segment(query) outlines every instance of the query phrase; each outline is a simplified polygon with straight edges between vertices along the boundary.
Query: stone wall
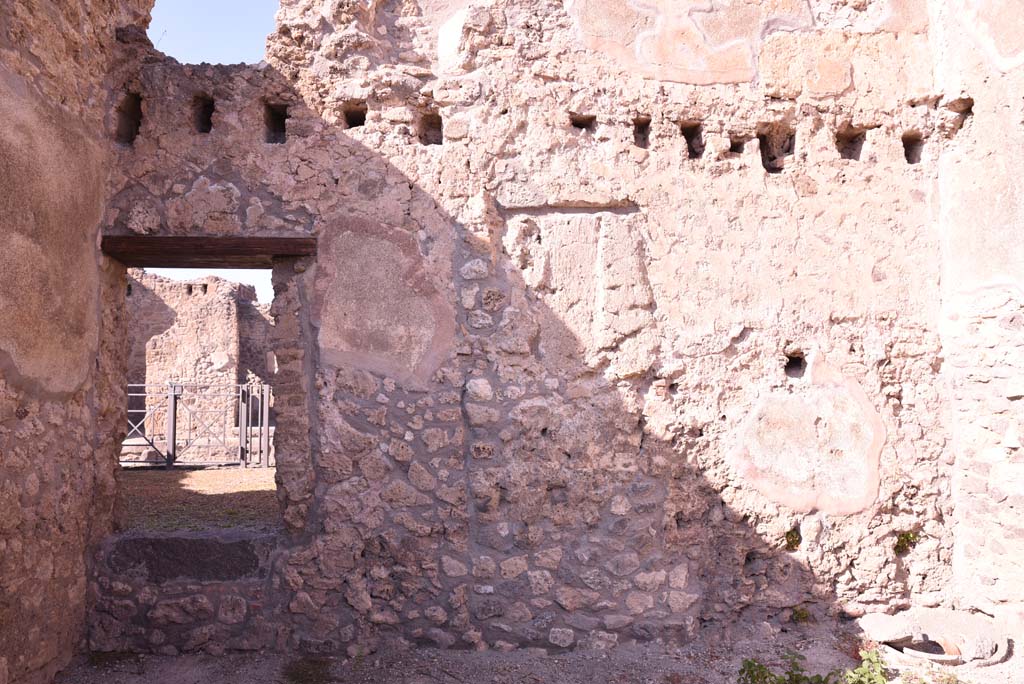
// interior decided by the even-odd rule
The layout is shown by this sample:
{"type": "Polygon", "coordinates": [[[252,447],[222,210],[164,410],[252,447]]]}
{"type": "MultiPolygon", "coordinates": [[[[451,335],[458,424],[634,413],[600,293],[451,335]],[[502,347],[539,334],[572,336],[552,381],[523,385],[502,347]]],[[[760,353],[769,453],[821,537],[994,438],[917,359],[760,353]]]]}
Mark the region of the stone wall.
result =
{"type": "Polygon", "coordinates": [[[136,270],[129,272],[128,305],[129,327],[128,377],[131,383],[165,383],[174,379],[203,384],[238,384],[253,379],[269,383],[273,374],[270,352],[270,330],[273,325],[269,304],[258,304],[253,287],[211,276],[186,282],[173,280],[136,270]]]}
{"type": "MultiPolygon", "coordinates": [[[[944,155],[964,144],[974,128],[963,96],[935,86],[926,15],[877,2],[864,12],[798,4],[775,15],[725,8],[700,17],[735,54],[696,45],[669,59],[647,49],[622,53],[614,8],[597,3],[495,2],[433,8],[292,4],[282,10],[266,68],[195,66],[148,60],[132,80],[148,104],[138,142],[123,153],[106,220],[110,231],[177,234],[318,235],[317,263],[291,276],[302,296],[274,306],[310,326],[312,341],[286,373],[315,395],[309,433],[277,451],[285,516],[294,536],[281,542],[292,647],[363,652],[387,633],[445,646],[588,645],[691,636],[699,625],[757,613],[779,620],[799,605],[830,615],[948,602],[953,537],[940,366],[940,240],[933,229],[932,193],[944,155]],[[184,113],[198,92],[215,98],[212,131],[201,134],[184,113]],[[283,143],[267,131],[266,103],[288,109],[283,143]],[[722,66],[692,57],[702,49],[721,56],[722,66]],[[896,549],[903,532],[918,535],[916,547],[896,549]],[[671,66],[674,59],[702,65],[699,73],[671,66]]],[[[663,7],[626,18],[650,46],[670,44],[650,30],[666,26],[663,7]]]]}
{"type": "Polygon", "coordinates": [[[238,290],[243,286],[212,277],[192,282],[181,282],[134,271],[130,276],[131,293],[128,299],[129,333],[131,352],[128,374],[131,382],[162,384],[175,380],[214,385],[236,384],[242,373],[239,364],[240,354],[238,290]]]}
{"type": "Polygon", "coordinates": [[[933,4],[936,77],[949,92],[970,95],[973,121],[969,140],[943,154],[933,198],[937,231],[942,241],[942,308],[943,376],[949,399],[949,413],[943,417],[949,441],[946,457],[955,475],[952,484],[954,547],[952,566],[954,595],[959,606],[1010,617],[1024,627],[1024,566],[1011,560],[1024,555],[1024,531],[1019,520],[1024,501],[1020,496],[1024,473],[1020,436],[1024,431],[1024,402],[1019,384],[1024,368],[1021,328],[1024,317],[1024,251],[1020,244],[1024,199],[1014,171],[1024,160],[1024,138],[1020,135],[1021,102],[1011,95],[1024,87],[1024,50],[1020,18],[1009,14],[1008,4],[960,1],[933,4]]]}
{"type": "MultiPolygon", "coordinates": [[[[181,65],[156,53],[139,32],[124,32],[114,91],[140,95],[138,135],[113,151],[103,230],[120,234],[317,236],[318,256],[274,264],[278,491],[288,531],[278,539],[267,581],[277,648],[365,654],[387,637],[454,648],[603,648],[632,641],[688,639],[701,627],[741,619],[787,620],[798,607],[817,617],[937,605],[976,606],[1007,616],[1019,609],[1019,569],[997,565],[1021,544],[1013,521],[1020,413],[1015,378],[1021,269],[1014,163],[1022,156],[1020,17],[981,0],[727,3],[518,0],[294,1],[282,7],[264,66],[181,65]],[[208,132],[191,114],[196,96],[215,100],[208,132]],[[971,583],[986,562],[999,570],[971,583]]],[[[238,633],[197,642],[183,629],[167,631],[136,604],[130,617],[99,607],[93,625],[132,635],[131,648],[221,651],[238,633]]]]}
{"type": "Polygon", "coordinates": [[[98,651],[137,652],[150,651],[170,655],[203,648],[215,654],[230,650],[260,650],[277,646],[277,631],[268,617],[275,611],[268,581],[273,538],[228,532],[219,534],[199,533],[169,535],[121,536],[107,540],[96,551],[95,566],[99,579],[93,590],[98,594],[89,636],[89,648],[98,651]]]}
{"type": "Polygon", "coordinates": [[[87,610],[87,548],[109,534],[118,443],[124,432],[122,347],[117,342],[124,326],[120,307],[103,307],[100,303],[115,298],[123,286],[123,268],[101,260],[97,238],[106,199],[105,182],[113,154],[103,132],[111,84],[106,79],[116,52],[116,28],[144,22],[147,2],[94,1],[44,2],[2,0],[0,8],[0,174],[0,230],[4,247],[0,252],[0,630],[0,682],[32,683],[49,681],[55,671],[67,663],[83,635],[87,610]]]}
{"type": "Polygon", "coordinates": [[[240,301],[239,317],[240,357],[240,369],[239,382],[248,381],[270,383],[276,371],[276,361],[271,347],[273,319],[271,313],[271,304],[256,302],[254,294],[240,301]]]}

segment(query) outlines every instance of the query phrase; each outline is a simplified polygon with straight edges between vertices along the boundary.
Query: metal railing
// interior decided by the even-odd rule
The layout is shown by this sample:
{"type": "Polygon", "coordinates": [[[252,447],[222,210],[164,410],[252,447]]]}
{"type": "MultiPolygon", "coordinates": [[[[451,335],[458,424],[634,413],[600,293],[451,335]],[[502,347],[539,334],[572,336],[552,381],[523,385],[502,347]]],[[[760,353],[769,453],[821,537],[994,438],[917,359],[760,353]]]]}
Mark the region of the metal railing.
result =
{"type": "Polygon", "coordinates": [[[121,462],[126,463],[162,463],[169,468],[177,464],[200,465],[220,465],[239,464],[250,467],[269,467],[274,465],[272,441],[272,393],[269,385],[257,383],[231,385],[177,382],[163,384],[128,384],[128,431],[122,449],[121,462]],[[131,458],[140,448],[144,458],[131,458]]]}

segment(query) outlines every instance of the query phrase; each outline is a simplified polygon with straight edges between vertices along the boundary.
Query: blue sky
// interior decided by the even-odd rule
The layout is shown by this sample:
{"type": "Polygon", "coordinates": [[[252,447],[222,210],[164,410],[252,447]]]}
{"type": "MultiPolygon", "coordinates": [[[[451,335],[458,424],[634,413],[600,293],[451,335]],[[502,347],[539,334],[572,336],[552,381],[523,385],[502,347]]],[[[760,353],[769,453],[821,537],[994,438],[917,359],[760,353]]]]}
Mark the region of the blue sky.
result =
{"type": "Polygon", "coordinates": [[[279,5],[279,0],[156,0],[149,31],[149,38],[159,50],[183,63],[257,63],[263,59],[266,36],[275,30],[274,17],[279,5]]]}
{"type": "Polygon", "coordinates": [[[256,289],[258,301],[262,303],[270,303],[273,299],[273,290],[271,282],[271,271],[259,269],[210,269],[188,268],[145,268],[146,272],[156,274],[176,280],[194,280],[210,275],[215,276],[231,281],[253,285],[256,289]]]}
{"type": "MultiPolygon", "coordinates": [[[[183,63],[257,63],[263,59],[266,36],[275,29],[274,17],[279,5],[278,0],[156,0],[149,31],[149,38],[159,50],[183,63]]],[[[269,270],[213,269],[154,269],[148,271],[171,278],[185,280],[211,275],[229,280],[255,285],[259,302],[271,302],[273,295],[269,270]]]]}

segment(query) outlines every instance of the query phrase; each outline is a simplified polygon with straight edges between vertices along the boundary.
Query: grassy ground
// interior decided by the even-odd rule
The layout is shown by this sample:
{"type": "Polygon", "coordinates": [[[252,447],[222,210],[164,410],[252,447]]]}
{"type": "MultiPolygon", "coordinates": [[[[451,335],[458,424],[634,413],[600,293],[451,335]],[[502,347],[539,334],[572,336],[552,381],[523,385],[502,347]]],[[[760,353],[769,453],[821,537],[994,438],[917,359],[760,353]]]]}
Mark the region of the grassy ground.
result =
{"type": "Polygon", "coordinates": [[[280,526],[280,513],[277,501],[273,469],[228,467],[224,468],[190,469],[176,468],[171,470],[142,468],[123,469],[120,474],[120,491],[119,524],[124,531],[154,531],[195,530],[238,527],[270,530],[280,526]]]}

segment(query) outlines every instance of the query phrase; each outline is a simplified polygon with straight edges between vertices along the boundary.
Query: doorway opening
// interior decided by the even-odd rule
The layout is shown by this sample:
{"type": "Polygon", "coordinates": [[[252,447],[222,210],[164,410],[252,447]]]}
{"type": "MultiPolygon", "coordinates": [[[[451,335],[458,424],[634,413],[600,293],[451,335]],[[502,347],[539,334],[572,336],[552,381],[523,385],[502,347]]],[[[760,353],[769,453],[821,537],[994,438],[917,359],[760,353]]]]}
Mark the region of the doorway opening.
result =
{"type": "Polygon", "coordinates": [[[127,326],[127,432],[121,451],[123,510],[128,527],[150,529],[176,529],[215,526],[270,526],[279,518],[273,469],[277,464],[272,441],[278,418],[274,409],[273,378],[278,368],[272,346],[273,324],[267,292],[270,270],[220,271],[209,269],[132,269],[128,271],[124,297],[127,326]]]}
{"type": "Polygon", "coordinates": [[[291,386],[278,396],[278,349],[304,345],[303,340],[281,340],[276,323],[272,270],[284,292],[291,288],[295,257],[310,255],[316,241],[305,240],[299,248],[287,239],[229,238],[161,238],[146,236],[104,237],[104,251],[127,266],[121,300],[124,339],[125,435],[120,453],[118,527],[128,532],[206,531],[241,528],[275,532],[282,524],[275,477],[278,458],[275,435],[282,419],[277,410],[279,398],[295,403],[291,386]]]}
{"type": "Polygon", "coordinates": [[[270,272],[258,270],[239,271],[237,276],[210,269],[129,269],[125,294],[128,340],[128,433],[122,453],[123,463],[234,465],[272,467],[272,431],[276,416],[273,410],[272,376],[276,373],[276,357],[271,347],[272,330],[270,272]]]}

